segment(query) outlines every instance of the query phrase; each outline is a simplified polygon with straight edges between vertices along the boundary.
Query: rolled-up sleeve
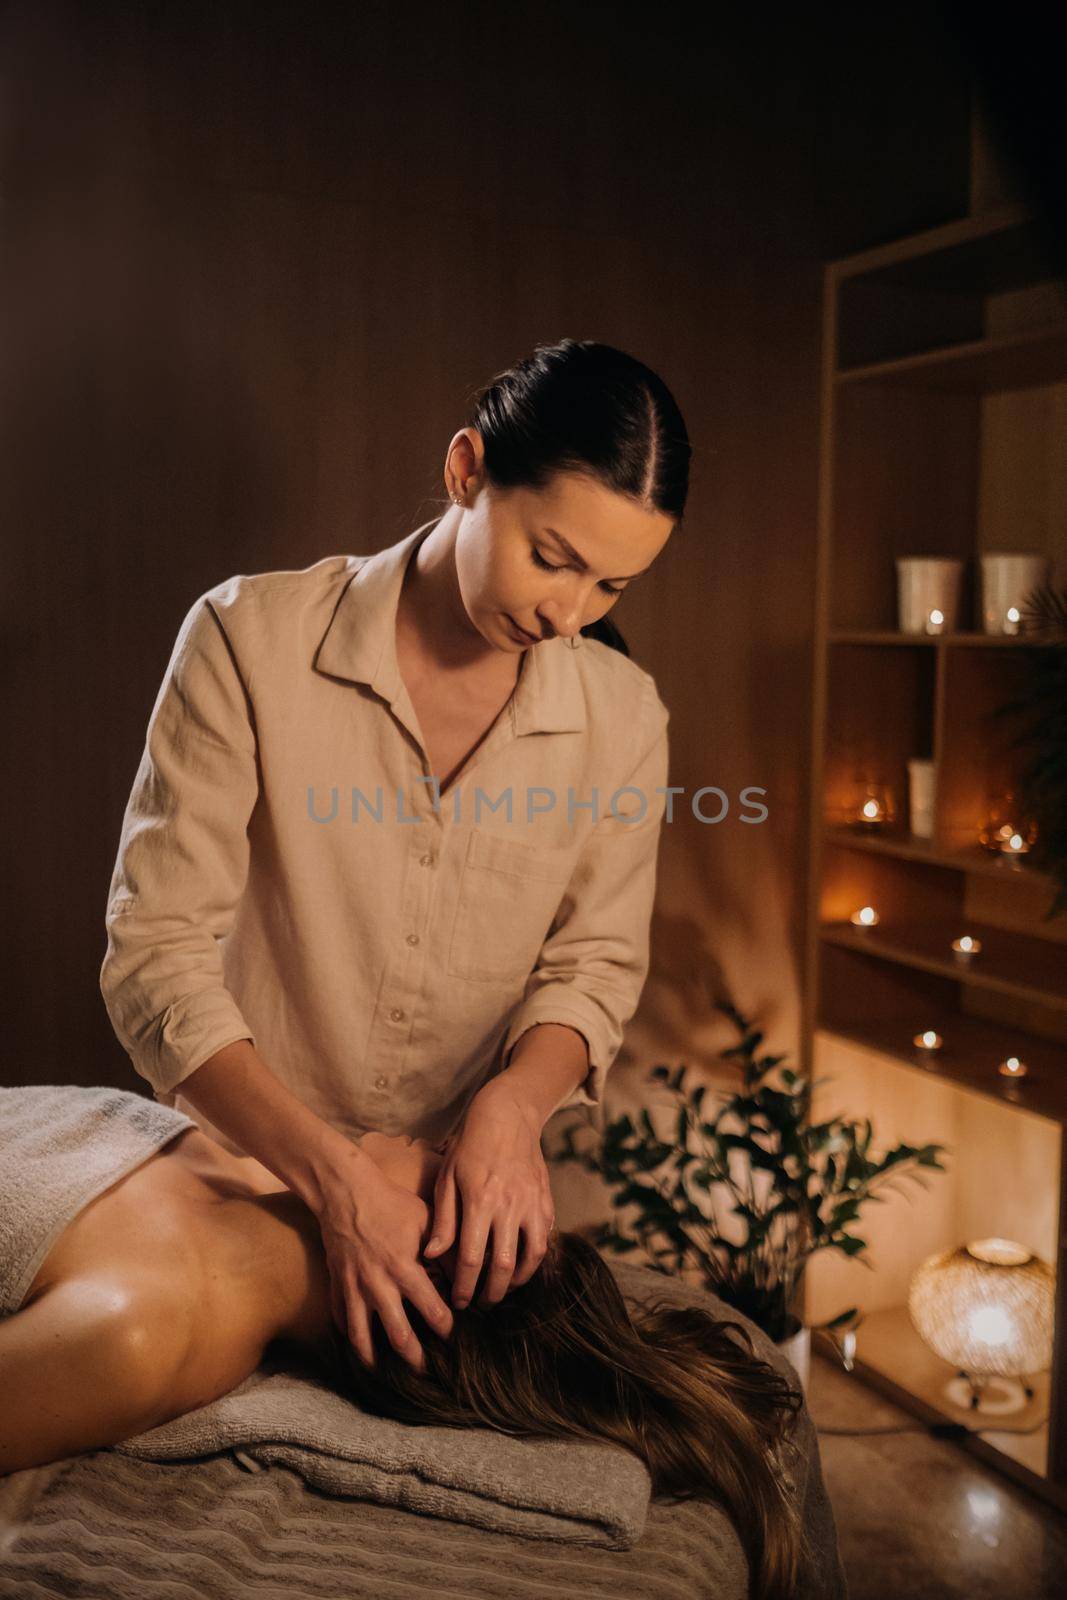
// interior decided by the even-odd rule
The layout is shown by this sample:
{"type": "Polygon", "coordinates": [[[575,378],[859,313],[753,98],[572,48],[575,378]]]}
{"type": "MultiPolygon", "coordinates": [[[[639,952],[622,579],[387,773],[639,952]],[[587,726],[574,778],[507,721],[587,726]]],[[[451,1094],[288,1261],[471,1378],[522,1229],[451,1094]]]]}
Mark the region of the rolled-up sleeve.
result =
{"type": "Polygon", "coordinates": [[[551,1022],[569,1025],[585,1037],[590,1068],[585,1079],[557,1109],[581,1105],[595,1107],[594,1120],[602,1118],[605,1079],[621,1045],[625,1026],[635,1012],[648,973],[650,925],[655,893],[658,847],[666,800],[669,713],[648,679],[642,717],[638,718],[640,758],[613,793],[598,795],[600,818],[588,837],[504,1040],[501,1065],[506,1068],[512,1049],[523,1033],[536,1024],[551,1022]]]}
{"type": "Polygon", "coordinates": [[[248,823],[259,793],[256,741],[249,696],[209,593],[194,604],[181,626],[149,723],[146,743],[124,816],[106,910],[107,948],[100,972],[100,987],[112,1026],[136,1069],[162,1100],[222,1046],[253,1035],[224,980],[219,941],[229,932],[248,876],[248,823]]]}

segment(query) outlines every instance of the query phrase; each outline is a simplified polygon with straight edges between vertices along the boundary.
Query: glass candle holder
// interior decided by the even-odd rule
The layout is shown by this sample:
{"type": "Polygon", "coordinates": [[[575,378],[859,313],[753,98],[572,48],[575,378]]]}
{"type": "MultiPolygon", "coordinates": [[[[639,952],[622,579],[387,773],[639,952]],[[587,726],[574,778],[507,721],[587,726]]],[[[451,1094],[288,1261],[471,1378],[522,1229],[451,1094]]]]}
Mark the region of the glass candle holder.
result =
{"type": "Polygon", "coordinates": [[[1052,564],[1049,558],[1036,552],[988,552],[980,556],[983,631],[987,634],[1002,635],[1016,635],[1025,632],[1022,613],[1034,591],[1051,581],[1052,564]]]}
{"type": "Polygon", "coordinates": [[[916,1050],[922,1054],[932,1055],[942,1048],[943,1039],[936,1031],[931,1029],[918,1034],[913,1037],[912,1043],[916,1050]]]}
{"type": "Polygon", "coordinates": [[[979,843],[991,853],[1009,856],[1021,856],[1029,853],[1037,838],[1036,824],[1024,814],[1014,791],[1007,791],[994,799],[989,807],[985,821],[978,835],[979,843]]]}
{"type": "Polygon", "coordinates": [[[982,941],[969,935],[965,935],[952,941],[952,948],[955,960],[962,965],[968,965],[974,957],[980,953],[982,948],[982,941]]]}
{"type": "Polygon", "coordinates": [[[1029,1070],[1026,1063],[1016,1056],[1010,1056],[998,1065],[998,1073],[1003,1077],[1010,1080],[1017,1080],[1026,1076],[1029,1070]]]}
{"type": "Polygon", "coordinates": [[[855,821],[856,825],[865,831],[881,831],[891,826],[895,820],[896,813],[893,795],[888,785],[870,781],[863,786],[856,810],[855,821]]]}
{"type": "Polygon", "coordinates": [[[896,563],[898,590],[898,625],[901,632],[914,635],[952,633],[957,624],[963,561],[958,557],[898,557],[896,563]]]}

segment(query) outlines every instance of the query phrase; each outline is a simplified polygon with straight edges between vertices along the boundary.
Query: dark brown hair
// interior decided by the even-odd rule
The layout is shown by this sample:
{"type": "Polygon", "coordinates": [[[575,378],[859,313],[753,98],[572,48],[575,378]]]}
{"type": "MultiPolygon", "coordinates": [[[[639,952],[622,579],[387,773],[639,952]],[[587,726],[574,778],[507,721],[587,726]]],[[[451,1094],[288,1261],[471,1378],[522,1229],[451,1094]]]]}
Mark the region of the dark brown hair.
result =
{"type": "Polygon", "coordinates": [[[442,1339],[410,1307],[410,1315],[426,1356],[426,1370],[420,1374],[393,1350],[375,1318],[375,1369],[369,1370],[335,1328],[335,1384],[362,1408],[406,1422],[447,1426],[481,1426],[520,1436],[565,1437],[610,1441],[635,1453],[649,1469],[654,1494],[678,1499],[711,1498],[723,1504],[732,1517],[748,1559],[754,1600],[787,1600],[796,1590],[801,1535],[789,1493],[774,1459],[775,1446],[791,1433],[802,1398],[772,1366],[754,1355],[746,1331],[699,1308],[652,1302],[630,1312],[607,1262],[581,1234],[557,1234],[537,1273],[493,1307],[480,1308],[475,1297],[466,1309],[455,1311],[452,1336],[442,1339]]]}
{"type": "MultiPolygon", "coordinates": [[[[569,471],[584,475],[651,510],[671,516],[678,531],[688,494],[691,447],[682,413],[665,381],[646,364],[616,347],[596,341],[565,338],[554,344],[538,345],[531,354],[496,375],[476,394],[463,424],[477,429],[483,440],[485,477],[496,487],[543,489],[556,472],[569,471]]],[[[613,621],[604,616],[581,630],[584,637],[595,638],[629,656],[629,650],[613,621]]]]}

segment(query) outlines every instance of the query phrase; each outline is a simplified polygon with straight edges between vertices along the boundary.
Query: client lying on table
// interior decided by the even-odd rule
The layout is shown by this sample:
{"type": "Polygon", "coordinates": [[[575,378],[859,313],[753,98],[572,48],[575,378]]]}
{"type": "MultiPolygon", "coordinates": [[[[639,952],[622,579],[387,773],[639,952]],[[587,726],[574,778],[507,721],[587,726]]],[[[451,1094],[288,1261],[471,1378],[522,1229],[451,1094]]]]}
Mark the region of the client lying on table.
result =
{"type": "MultiPolygon", "coordinates": [[[[632,1451],[647,1465],[655,1495],[715,1498],[729,1510],[749,1557],[753,1596],[785,1600],[794,1590],[801,1534],[775,1457],[802,1402],[779,1374],[745,1348],[745,1333],[696,1307],[649,1305],[630,1313],[605,1259],[577,1233],[556,1234],[538,1271],[497,1305],[456,1311],[452,1336],[442,1340],[411,1310],[427,1363],[421,1372],[399,1357],[375,1323],[375,1369],[368,1369],[332,1320],[328,1269],[316,1219],[304,1203],[256,1160],[230,1155],[176,1110],[123,1090],[48,1085],[0,1091],[0,1475],[111,1445],[226,1395],[254,1371],[272,1347],[289,1345],[320,1363],[336,1388],[362,1408],[413,1424],[486,1427],[514,1435],[606,1440],[632,1451]]],[[[427,1225],[440,1152],[422,1141],[367,1133],[361,1145],[391,1179],[425,1200],[427,1225]]],[[[450,1277],[455,1248],[429,1269],[450,1277]]]]}

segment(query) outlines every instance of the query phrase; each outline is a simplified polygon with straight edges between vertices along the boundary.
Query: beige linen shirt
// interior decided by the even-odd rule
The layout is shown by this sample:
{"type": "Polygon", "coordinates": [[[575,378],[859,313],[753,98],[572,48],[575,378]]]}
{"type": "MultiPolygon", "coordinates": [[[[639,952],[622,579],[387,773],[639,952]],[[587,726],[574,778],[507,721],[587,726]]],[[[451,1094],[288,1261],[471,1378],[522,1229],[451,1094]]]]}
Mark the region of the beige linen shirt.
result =
{"type": "Polygon", "coordinates": [[[601,1120],[604,1082],[645,983],[659,833],[666,800],[668,715],[650,675],[621,653],[588,638],[573,652],[561,636],[526,650],[512,696],[451,786],[440,793],[397,661],[395,620],[405,568],[436,519],[377,555],[331,555],[302,570],[233,576],[200,596],[184,619],[149,721],[146,744],[124,817],[106,912],[108,943],[99,982],[113,1030],[158,1099],[187,1113],[231,1151],[244,1154],[179,1093],[181,1082],[227,1043],[249,1037],[276,1076],[327,1122],[354,1137],[369,1129],[439,1140],[452,1130],[475,1091],[504,1066],[520,1034],[539,1022],[563,1023],[580,1032],[588,1047],[589,1075],[561,1105],[588,1105],[601,1120]]]}

